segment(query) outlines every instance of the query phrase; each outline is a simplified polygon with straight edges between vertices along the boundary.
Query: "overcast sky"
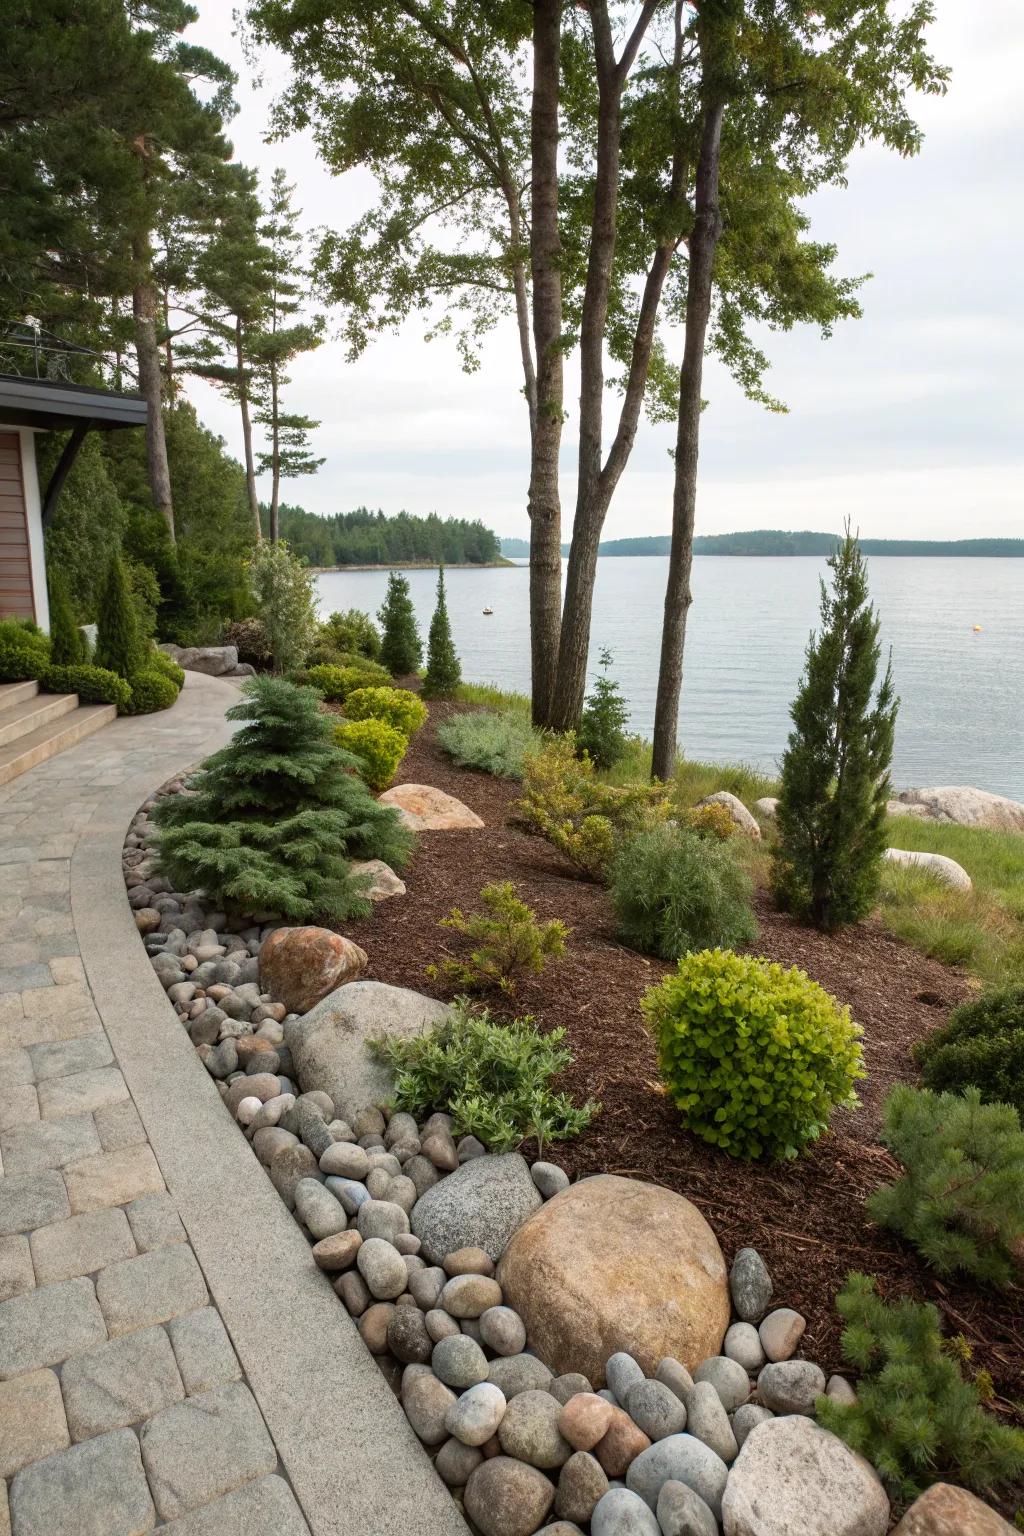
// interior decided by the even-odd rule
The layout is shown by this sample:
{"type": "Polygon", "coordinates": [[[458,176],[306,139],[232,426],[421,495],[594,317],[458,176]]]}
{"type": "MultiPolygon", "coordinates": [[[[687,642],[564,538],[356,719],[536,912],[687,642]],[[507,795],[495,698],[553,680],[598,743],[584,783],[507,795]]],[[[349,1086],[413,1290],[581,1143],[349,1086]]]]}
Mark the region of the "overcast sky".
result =
{"type": "MultiPolygon", "coordinates": [[[[789,415],[775,416],[749,403],[715,363],[706,374],[698,532],[760,527],[837,529],[847,514],[867,537],[1024,535],[1022,398],[1024,178],[1020,82],[1024,72],[1024,15],[1020,0],[937,0],[934,51],[955,73],[947,96],[917,103],[926,138],[920,157],[908,162],[874,148],[855,156],[847,190],[826,192],[814,201],[814,235],[838,243],[843,274],[874,273],[862,293],[864,318],[842,324],[828,342],[811,329],[768,338],[771,389],[789,403],[789,415]]],[[[517,348],[510,322],[488,339],[480,372],[467,378],[450,341],[425,342],[415,321],[400,336],[379,341],[356,363],[346,363],[342,342],[331,341],[295,365],[286,407],[321,419],[314,446],[327,460],[317,477],[285,482],[283,496],[321,514],[359,506],[479,517],[502,534],[528,534],[525,503],[528,457],[517,348]]],[[[230,60],[239,73],[241,111],[230,127],[237,155],[268,175],[281,164],[295,183],[305,226],[344,225],[367,204],[367,180],[361,171],[333,179],[319,163],[308,139],[264,143],[270,104],[288,77],[285,60],[266,58],[263,89],[253,91],[225,0],[197,0],[202,19],[189,34],[230,60]]],[[[644,425],[606,523],[605,537],[668,532],[671,523],[671,427],[644,425]]],[[[190,392],[204,420],[238,453],[237,412],[212,390],[195,384],[190,392]]],[[[563,495],[568,523],[574,496],[576,379],[567,376],[563,495]]]]}

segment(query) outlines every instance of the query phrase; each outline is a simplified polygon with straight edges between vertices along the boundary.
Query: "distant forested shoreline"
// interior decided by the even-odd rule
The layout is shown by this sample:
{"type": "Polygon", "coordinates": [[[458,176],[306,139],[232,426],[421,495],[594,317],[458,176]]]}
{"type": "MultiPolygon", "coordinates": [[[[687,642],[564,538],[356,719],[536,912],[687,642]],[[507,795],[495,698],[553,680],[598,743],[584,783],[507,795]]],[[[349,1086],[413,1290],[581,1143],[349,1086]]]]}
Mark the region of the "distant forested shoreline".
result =
{"type": "MultiPolygon", "coordinates": [[[[695,536],[693,543],[694,554],[732,556],[826,556],[832,553],[840,536],[833,533],[805,531],[757,530],[727,534],[695,536]]],[[[959,540],[863,539],[858,541],[865,555],[898,556],[1024,557],[1024,538],[982,538],[959,540]]],[[[671,539],[669,535],[603,541],[598,548],[600,556],[664,556],[670,553],[671,539]]],[[[518,538],[501,539],[501,553],[508,558],[526,558],[529,554],[529,541],[518,538]]],[[[569,553],[569,544],[562,544],[563,556],[569,553]]]]}
{"type": "Polygon", "coordinates": [[[280,534],[293,551],[313,567],[328,568],[352,566],[431,565],[486,565],[503,563],[499,537],[478,520],[439,517],[435,512],[423,518],[402,512],[392,516],[365,508],[327,516],[312,514],[298,506],[280,505],[280,534]]]}

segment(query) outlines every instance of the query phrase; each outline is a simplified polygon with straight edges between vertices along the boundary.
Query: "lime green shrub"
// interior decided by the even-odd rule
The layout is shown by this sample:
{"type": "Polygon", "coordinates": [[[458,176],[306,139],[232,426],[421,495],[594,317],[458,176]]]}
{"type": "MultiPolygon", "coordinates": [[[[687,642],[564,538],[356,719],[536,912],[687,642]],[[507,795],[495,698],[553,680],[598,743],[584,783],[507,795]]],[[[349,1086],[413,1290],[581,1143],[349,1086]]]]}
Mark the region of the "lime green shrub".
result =
{"type": "Polygon", "coordinates": [[[895,1085],[886,1101],[882,1139],[906,1171],[897,1181],[876,1191],[866,1203],[871,1218],[907,1236],[928,1263],[944,1276],[963,1270],[976,1278],[1000,1285],[1009,1283],[1015,1272],[1015,1249],[1024,1235],[1024,1137],[1016,1110],[1005,1104],[982,1104],[978,1088],[968,1088],[962,1096],[895,1085]]]}
{"type": "Polygon", "coordinates": [[[737,828],[727,807],[720,802],[710,802],[692,806],[682,811],[678,817],[680,824],[698,836],[723,842],[728,841],[736,834],[737,828]]]}
{"type": "Polygon", "coordinates": [[[726,846],[665,822],[623,838],[610,859],[608,880],[620,936],[629,947],[674,960],[687,952],[717,946],[729,948],[754,941],[758,931],[751,904],[753,884],[726,846]]]}
{"type": "Polygon", "coordinates": [[[351,692],[374,685],[378,682],[377,669],[371,670],[360,661],[357,665],[343,666],[325,663],[311,666],[291,675],[292,681],[318,689],[328,701],[343,703],[351,692]]]}
{"type": "Polygon", "coordinates": [[[377,791],[383,790],[391,783],[408,747],[408,740],[402,732],[384,720],[373,718],[360,720],[342,720],[335,727],[335,741],[358,760],[359,771],[369,787],[377,791]]]}
{"type": "Polygon", "coordinates": [[[985,1101],[1009,1104],[1024,1116],[1024,982],[991,989],[954,1010],[948,1023],[930,1034],[914,1048],[914,1058],[922,1065],[924,1085],[934,1090],[962,1090],[971,1085],[979,1089],[985,1101]]]}
{"type": "Polygon", "coordinates": [[[76,693],[82,703],[94,703],[115,704],[120,714],[129,712],[131,701],[131,688],[127,681],[110,670],[87,664],[72,666],[48,666],[42,675],[39,683],[45,691],[60,694],[76,693]]]}
{"type": "Polygon", "coordinates": [[[185,671],[169,654],[155,648],[148,657],[146,663],[146,669],[150,671],[157,671],[174,682],[179,691],[184,686],[185,678],[185,671]]]}
{"type": "Polygon", "coordinates": [[[640,1005],[657,1041],[662,1078],[688,1129],[731,1154],[747,1159],[793,1157],[826,1129],[832,1109],[857,1105],[854,1081],[864,1076],[859,1038],[862,1032],[851,1020],[849,1011],[800,970],[718,949],[685,955],[675,973],[647,992],[640,1005]]]}
{"type": "Polygon", "coordinates": [[[526,755],[540,752],[543,745],[540,733],[533,728],[527,718],[507,713],[497,714],[486,711],[472,711],[457,715],[437,726],[437,741],[459,766],[474,768],[495,776],[522,779],[526,755]]]}
{"type": "Polygon", "coordinates": [[[443,976],[461,990],[474,991],[497,988],[508,995],[514,994],[519,977],[540,974],[550,959],[563,956],[569,929],[558,919],[539,924],[535,912],[519,898],[512,882],[491,883],[482,889],[480,897],[484,910],[467,915],[457,907],[439,924],[465,936],[473,946],[467,958],[447,957],[438,965],[428,966],[427,973],[432,980],[443,976]]]}
{"type": "Polygon", "coordinates": [[[47,637],[33,624],[14,619],[0,619],[0,683],[39,680],[49,663],[50,647],[47,637]]]}
{"type": "Polygon", "coordinates": [[[841,1341],[844,1357],[859,1373],[856,1402],[848,1405],[820,1396],[815,1409],[819,1422],[874,1465],[893,1497],[909,1502],[934,1482],[947,1481],[984,1491],[1017,1478],[1024,1469],[1024,1433],[997,1420],[983,1408],[978,1383],[964,1379],[957,1355],[966,1352],[962,1341],[944,1340],[936,1307],[904,1298],[891,1305],[879,1297],[874,1278],[853,1272],[835,1302],[846,1323],[841,1341]]]}
{"type": "Polygon", "coordinates": [[[561,1045],[566,1032],[559,1027],[542,1036],[528,1017],[500,1024],[486,1010],[472,1011],[462,999],[454,1004],[447,1019],[426,1034],[410,1038],[393,1036],[369,1043],[371,1052],[390,1066],[395,1075],[394,1107],[420,1118],[437,1109],[452,1115],[454,1135],[474,1134],[494,1153],[508,1152],[533,1136],[542,1152],[545,1142],[563,1140],[584,1130],[601,1107],[595,1101],[577,1105],[568,1093],[556,1093],[550,1086],[552,1078],[572,1063],[571,1053],[561,1045]]]}
{"type": "Polygon", "coordinates": [[[415,695],[407,690],[383,687],[361,687],[349,693],[345,700],[345,712],[350,720],[364,720],[373,718],[385,721],[403,733],[408,738],[421,728],[428,716],[427,706],[415,695]]]}
{"type": "Polygon", "coordinates": [[[158,668],[148,666],[139,670],[130,680],[131,697],[127,712],[131,714],[148,714],[168,708],[175,703],[180,690],[173,680],[158,668]]]}

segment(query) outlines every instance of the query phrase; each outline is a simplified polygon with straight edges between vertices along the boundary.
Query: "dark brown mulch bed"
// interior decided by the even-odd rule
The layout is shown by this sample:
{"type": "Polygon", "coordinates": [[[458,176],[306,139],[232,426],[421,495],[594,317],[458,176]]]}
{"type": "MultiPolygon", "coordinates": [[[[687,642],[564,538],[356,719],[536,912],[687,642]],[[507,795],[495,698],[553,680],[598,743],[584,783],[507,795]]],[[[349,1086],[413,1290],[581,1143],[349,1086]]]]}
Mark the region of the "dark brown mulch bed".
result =
{"type": "MultiPolygon", "coordinates": [[[[988,1368],[997,1388],[996,1408],[1009,1415],[1021,1393],[1024,1361],[1024,1288],[999,1293],[967,1282],[941,1282],[905,1244],[866,1219],[864,1196],[896,1173],[895,1164],[877,1141],[881,1105],[892,1082],[917,1080],[908,1048],[937,1025],[970,990],[963,976],[914,952],[871,923],[836,936],[821,935],[776,912],[762,892],[756,903],[761,932],[755,951],[803,969],[849,1007],[861,1026],[868,1077],[861,1086],[862,1109],[836,1115],[833,1132],[790,1165],[740,1163],[681,1129],[672,1106],[660,1090],[655,1053],[637,1005],[644,991],[669,971],[669,965],[626,949],[617,941],[608,897],[600,887],[575,879],[548,845],[508,824],[509,809],[520,793],[516,784],[455,767],[435,743],[434,728],[454,707],[434,703],[428,725],[414,738],[399,780],[430,784],[456,795],[484,819],[484,830],[424,833],[406,873],[408,895],[379,905],[371,918],[345,929],[368,950],[373,978],[446,997],[424,972],[452,937],[436,925],[452,906],[473,907],[483,884],[510,878],[542,918],[561,917],[572,929],[566,958],[520,988],[514,1011],[533,1015],[540,1027],[563,1025],[575,1057],[566,1082],[581,1098],[594,1097],[604,1106],[589,1132],[549,1153],[572,1174],[610,1172],[651,1179],[691,1198],[711,1222],[728,1261],[742,1245],[759,1249],[773,1274],[779,1303],[793,1306],[807,1318],[806,1353],[828,1370],[841,1367],[840,1324],[832,1300],[851,1268],[877,1274],[885,1296],[911,1293],[939,1304],[953,1333],[963,1333],[973,1349],[973,1366],[988,1368]]],[[[510,1011],[505,1001],[489,999],[496,1012],[510,1011]]]]}

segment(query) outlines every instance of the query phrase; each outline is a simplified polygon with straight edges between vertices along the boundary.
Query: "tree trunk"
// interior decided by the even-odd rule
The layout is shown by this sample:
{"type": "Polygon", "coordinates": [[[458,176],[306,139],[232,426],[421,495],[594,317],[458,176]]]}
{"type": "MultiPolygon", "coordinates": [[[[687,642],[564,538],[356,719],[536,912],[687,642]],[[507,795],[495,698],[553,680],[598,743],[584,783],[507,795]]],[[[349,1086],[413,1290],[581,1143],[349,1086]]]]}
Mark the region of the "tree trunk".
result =
{"type": "Polygon", "coordinates": [[[533,55],[534,70],[531,124],[532,187],[531,262],[533,289],[533,321],[537,382],[537,409],[532,436],[528,511],[531,520],[530,585],[532,708],[534,723],[543,727],[550,722],[557,664],[561,615],[561,521],[558,472],[563,419],[562,298],[558,220],[559,75],[561,0],[534,0],[533,55]]]}
{"type": "Polygon", "coordinates": [[[255,540],[258,544],[262,539],[261,521],[256,482],[248,392],[243,353],[241,319],[236,317],[235,340],[238,396],[242,423],[247,491],[250,509],[254,525],[255,540]]]}
{"type": "Polygon", "coordinates": [[[271,388],[272,457],[272,492],[270,514],[270,541],[275,545],[279,542],[280,442],[279,427],[279,397],[277,364],[275,360],[270,366],[271,388]]]}
{"type": "Polygon", "coordinates": [[[138,274],[133,290],[133,311],[135,322],[135,340],[141,392],[147,403],[146,445],[148,477],[155,506],[165,519],[171,541],[175,542],[173,506],[162,409],[162,394],[160,360],[156,329],[157,295],[151,279],[146,274],[148,266],[148,243],[137,239],[133,245],[138,274]]]}
{"type": "MultiPolygon", "coordinates": [[[[724,100],[706,89],[696,179],[694,224],[690,239],[684,350],[681,371],[674,482],[672,543],[666,593],[653,742],[652,778],[667,780],[674,770],[677,750],[679,700],[682,683],[686,623],[692,599],[690,587],[695,522],[703,360],[711,307],[714,259],[722,228],[719,204],[719,162],[724,100]]],[[[705,81],[708,66],[705,56],[705,81]]]]}

